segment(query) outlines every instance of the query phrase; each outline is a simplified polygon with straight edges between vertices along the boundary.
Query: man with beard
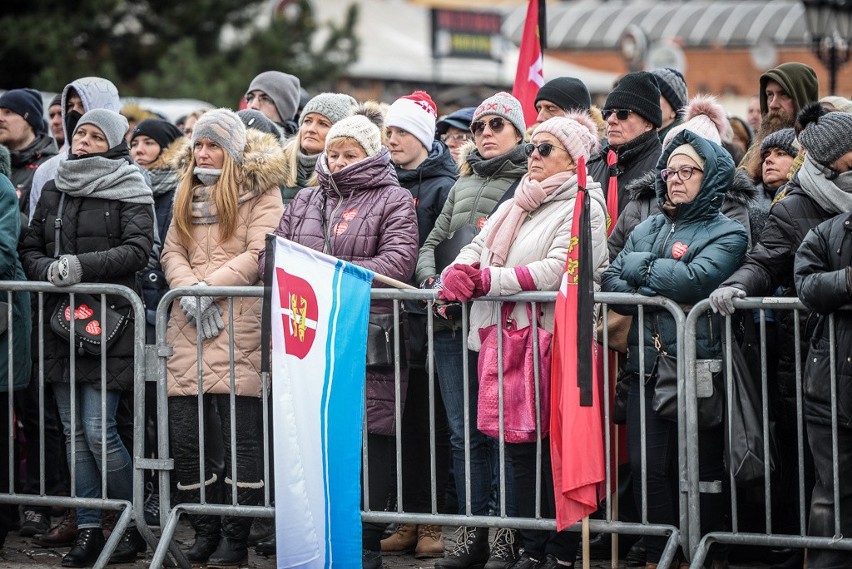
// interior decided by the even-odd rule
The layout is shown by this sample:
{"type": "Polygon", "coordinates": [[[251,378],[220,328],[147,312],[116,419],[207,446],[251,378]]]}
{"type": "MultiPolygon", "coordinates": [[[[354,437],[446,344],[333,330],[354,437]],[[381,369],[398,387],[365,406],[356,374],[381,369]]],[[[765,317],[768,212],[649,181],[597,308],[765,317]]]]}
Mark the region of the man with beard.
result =
{"type": "Polygon", "coordinates": [[[802,63],[788,62],[764,73],[760,78],[760,99],[761,123],[751,147],[740,163],[740,168],[745,168],[752,178],[759,178],[762,162],[760,149],[763,140],[769,135],[784,128],[793,127],[798,113],[806,104],[819,100],[819,83],[814,69],[802,63]]]}

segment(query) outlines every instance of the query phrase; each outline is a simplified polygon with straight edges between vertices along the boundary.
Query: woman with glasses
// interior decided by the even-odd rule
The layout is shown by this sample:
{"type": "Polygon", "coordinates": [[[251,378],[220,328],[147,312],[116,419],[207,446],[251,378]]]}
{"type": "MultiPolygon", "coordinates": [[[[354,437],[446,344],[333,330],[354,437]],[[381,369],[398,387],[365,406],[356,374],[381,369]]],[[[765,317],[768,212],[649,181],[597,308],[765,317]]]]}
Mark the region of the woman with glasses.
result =
{"type": "MultiPolygon", "coordinates": [[[[462,250],[451,267],[442,273],[443,287],[439,295],[449,301],[466,301],[482,295],[499,296],[534,290],[556,291],[560,285],[571,238],[573,214],[578,190],[577,164],[582,158],[584,164],[599,147],[596,127],[588,113],[572,112],[566,116],[548,119],[536,128],[529,144],[524,145],[529,172],[522,178],[513,198],[500,206],[473,242],[462,250]]],[[[513,479],[508,481],[514,488],[518,514],[525,518],[536,518],[538,507],[542,518],[556,517],[553,481],[548,440],[549,426],[547,400],[542,397],[541,422],[542,427],[540,504],[536,505],[537,461],[537,442],[507,442],[505,447],[512,464],[513,479]]],[[[520,530],[524,554],[512,567],[516,569],[554,568],[573,565],[579,538],[578,533],[535,530],[520,530]]],[[[605,199],[599,184],[587,178],[587,190],[591,198],[591,223],[594,276],[597,281],[607,265],[605,199]]],[[[481,348],[480,331],[502,319],[500,304],[488,302],[472,304],[467,342],[475,357],[481,348]]],[[[518,329],[531,326],[527,305],[517,303],[510,316],[518,329]]],[[[541,303],[539,323],[544,329],[552,332],[555,305],[541,303]]]]}
{"type": "MultiPolygon", "coordinates": [[[[705,298],[740,266],[747,248],[748,237],[744,226],[720,213],[720,206],[734,179],[735,166],[729,153],[720,146],[686,129],[674,137],[658,163],[655,183],[657,202],[661,212],[646,219],[631,232],[624,248],[602,276],[603,291],[665,296],[682,305],[692,305],[705,298]]],[[[656,414],[653,408],[654,382],[645,382],[644,401],[640,399],[640,378],[647,377],[659,352],[677,356],[677,325],[667,311],[649,311],[644,316],[644,345],[639,345],[639,320],[634,317],[628,336],[628,351],[625,367],[629,389],[627,416],[628,449],[636,507],[642,508],[642,474],[641,405],[645,408],[645,453],[647,468],[647,519],[654,524],[678,525],[678,465],[677,424],[656,414]],[[639,351],[644,349],[644,369],[640,369],[639,351]]],[[[720,426],[699,432],[699,476],[702,481],[723,479],[723,434],[720,426]]],[[[720,360],[721,356],[720,319],[708,311],[697,325],[696,358],[720,360]]],[[[701,499],[702,533],[722,529],[724,509],[722,494],[704,494],[701,499]]],[[[667,537],[645,535],[648,569],[655,569],[666,544],[667,537]]],[[[636,314],[636,308],[629,305],[614,305],[612,309],[625,314],[636,314]]],[[[715,559],[713,567],[725,567],[724,559],[715,559]]],[[[720,554],[711,550],[711,558],[720,554]]]]}
{"type": "Polygon", "coordinates": [[[437,122],[436,129],[441,141],[444,142],[449,149],[454,161],[458,161],[461,154],[461,150],[466,143],[473,140],[473,135],[470,130],[470,125],[476,107],[465,107],[448,115],[437,122]]]}
{"type": "MultiPolygon", "coordinates": [[[[451,190],[443,208],[419,253],[416,277],[423,287],[440,287],[439,274],[463,246],[469,243],[474,233],[483,227],[488,217],[504,196],[512,192],[525,172],[527,159],[522,143],[526,127],[521,103],[508,93],[500,92],[482,102],[474,112],[470,128],[475,143],[464,147],[460,160],[460,177],[451,190]],[[450,255],[442,252],[449,247],[454,248],[450,255]]],[[[468,499],[472,515],[488,515],[498,452],[494,442],[476,429],[476,417],[478,384],[476,372],[476,353],[468,358],[469,409],[470,425],[465,425],[463,353],[466,348],[461,333],[462,306],[457,303],[436,306],[434,342],[435,366],[450,428],[453,466],[459,513],[466,514],[468,499]],[[469,436],[470,449],[470,495],[466,496],[465,439],[469,436]]],[[[447,557],[436,562],[436,567],[461,568],[485,563],[489,557],[487,528],[469,528],[461,527],[457,536],[456,544],[449,549],[447,557]]],[[[499,530],[490,553],[508,563],[515,559],[514,534],[509,530],[499,530]]],[[[507,487],[507,509],[512,508],[511,488],[507,487]]]]}
{"type": "MultiPolygon", "coordinates": [[[[614,259],[622,249],[630,232],[649,216],[660,212],[656,198],[655,185],[656,171],[650,171],[639,178],[627,184],[625,191],[629,200],[620,215],[608,240],[610,260],[614,259]]],[[[684,122],[670,129],[663,141],[663,147],[667,149],[676,134],[684,130],[689,130],[717,144],[722,145],[722,134],[729,127],[724,109],[713,96],[698,95],[692,99],[684,109],[684,122]]],[[[737,170],[732,183],[726,193],[720,210],[723,214],[739,222],[749,231],[750,226],[749,215],[749,206],[755,198],[756,190],[746,171],[737,170]]]]}

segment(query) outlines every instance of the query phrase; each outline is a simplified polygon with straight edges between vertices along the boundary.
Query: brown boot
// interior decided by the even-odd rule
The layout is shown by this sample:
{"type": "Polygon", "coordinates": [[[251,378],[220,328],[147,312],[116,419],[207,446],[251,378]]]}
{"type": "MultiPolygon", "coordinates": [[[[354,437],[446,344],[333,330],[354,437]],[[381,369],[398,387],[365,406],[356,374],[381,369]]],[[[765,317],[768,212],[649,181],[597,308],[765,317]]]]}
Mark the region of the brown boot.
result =
{"type": "Polygon", "coordinates": [[[644,569],[657,569],[657,563],[650,562],[646,562],[644,567],[646,568],[644,569]]]}
{"type": "Polygon", "coordinates": [[[438,525],[419,525],[417,528],[417,540],[414,557],[418,559],[425,558],[443,557],[444,553],[444,544],[442,538],[442,526],[438,525]]]}
{"type": "Polygon", "coordinates": [[[110,536],[115,526],[117,519],[117,511],[113,510],[101,510],[101,516],[102,532],[105,540],[109,539],[110,536]]]}
{"type": "Polygon", "coordinates": [[[395,532],[387,538],[381,540],[381,550],[382,554],[393,555],[402,555],[414,551],[418,541],[417,525],[413,524],[399,524],[395,532]]]}
{"type": "Polygon", "coordinates": [[[33,542],[39,546],[48,548],[69,546],[74,544],[77,533],[77,526],[76,509],[70,508],[65,510],[65,513],[59,523],[44,534],[33,538],[33,542]]]}

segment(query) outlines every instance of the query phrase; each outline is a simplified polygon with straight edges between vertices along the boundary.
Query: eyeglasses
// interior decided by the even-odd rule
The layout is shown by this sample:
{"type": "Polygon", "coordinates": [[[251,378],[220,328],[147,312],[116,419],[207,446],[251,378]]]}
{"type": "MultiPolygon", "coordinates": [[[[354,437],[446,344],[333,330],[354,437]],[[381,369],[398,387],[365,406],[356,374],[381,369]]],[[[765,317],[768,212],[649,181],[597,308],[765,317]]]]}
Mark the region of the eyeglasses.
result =
{"type": "Polygon", "coordinates": [[[445,134],[441,135],[440,140],[445,143],[452,142],[458,143],[462,143],[471,140],[471,135],[465,133],[461,134],[445,134]]]}
{"type": "Polygon", "coordinates": [[[532,143],[528,143],[524,145],[524,151],[526,156],[530,157],[536,149],[541,157],[548,157],[554,149],[562,150],[567,152],[567,150],[563,148],[554,145],[546,142],[536,145],[532,143]]]}
{"type": "Polygon", "coordinates": [[[474,136],[480,136],[484,131],[486,124],[490,128],[492,132],[496,134],[502,131],[508,121],[501,117],[493,117],[486,122],[478,120],[471,123],[470,129],[474,136]]]}
{"type": "Polygon", "coordinates": [[[603,120],[608,120],[611,115],[615,114],[616,118],[620,121],[624,121],[628,119],[630,114],[634,112],[634,111],[627,109],[609,109],[602,111],[603,120]]]}
{"type": "Polygon", "coordinates": [[[675,170],[673,169],[663,169],[660,173],[663,181],[668,181],[675,173],[682,182],[685,182],[691,178],[696,171],[703,172],[701,168],[690,166],[683,166],[675,170]]]}

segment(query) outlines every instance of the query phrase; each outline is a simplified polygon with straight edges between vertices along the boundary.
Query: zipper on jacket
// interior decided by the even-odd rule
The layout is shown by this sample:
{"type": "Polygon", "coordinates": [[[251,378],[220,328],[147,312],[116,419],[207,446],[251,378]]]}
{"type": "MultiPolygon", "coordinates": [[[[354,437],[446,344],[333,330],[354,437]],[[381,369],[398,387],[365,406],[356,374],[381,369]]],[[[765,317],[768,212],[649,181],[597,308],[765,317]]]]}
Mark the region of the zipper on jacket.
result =
{"type": "Polygon", "coordinates": [[[672,222],[671,228],[663,243],[662,244],[658,253],[658,257],[662,257],[664,253],[665,249],[670,238],[671,238],[675,231],[676,226],[675,222],[672,222]]]}
{"type": "Polygon", "coordinates": [[[474,224],[475,220],[474,218],[478,210],[478,205],[485,187],[487,187],[491,181],[492,178],[489,177],[481,184],[476,196],[476,198],[471,211],[469,219],[468,224],[474,224]]]}

